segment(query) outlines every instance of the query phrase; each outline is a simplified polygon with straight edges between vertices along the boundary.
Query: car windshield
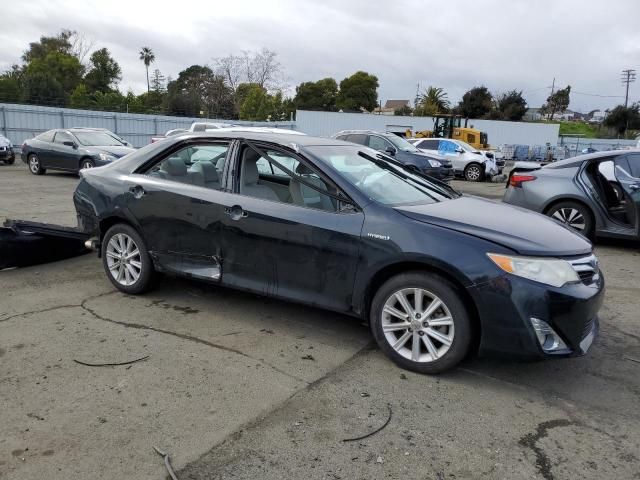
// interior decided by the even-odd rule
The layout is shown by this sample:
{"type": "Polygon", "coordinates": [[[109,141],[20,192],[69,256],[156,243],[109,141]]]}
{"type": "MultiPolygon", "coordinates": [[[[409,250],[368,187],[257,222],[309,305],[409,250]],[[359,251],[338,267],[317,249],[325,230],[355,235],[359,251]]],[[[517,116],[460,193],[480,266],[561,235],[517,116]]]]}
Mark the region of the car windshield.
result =
{"type": "Polygon", "coordinates": [[[419,150],[405,139],[400,137],[396,135],[390,135],[386,137],[396,148],[402,151],[409,152],[419,152],[419,150]]]}
{"type": "Polygon", "coordinates": [[[372,149],[359,146],[339,145],[341,146],[311,146],[304,148],[315,157],[330,165],[369,198],[385,205],[392,206],[435,203],[455,198],[459,195],[452,189],[429,181],[406,170],[393,160],[372,149]]]}
{"type": "Polygon", "coordinates": [[[123,146],[123,143],[119,141],[115,138],[103,132],[91,132],[87,131],[85,132],[73,132],[76,137],[81,144],[87,146],[123,146]]]}
{"type": "Polygon", "coordinates": [[[479,151],[470,145],[462,141],[456,141],[455,143],[465,151],[468,152],[475,153],[479,151]]]}

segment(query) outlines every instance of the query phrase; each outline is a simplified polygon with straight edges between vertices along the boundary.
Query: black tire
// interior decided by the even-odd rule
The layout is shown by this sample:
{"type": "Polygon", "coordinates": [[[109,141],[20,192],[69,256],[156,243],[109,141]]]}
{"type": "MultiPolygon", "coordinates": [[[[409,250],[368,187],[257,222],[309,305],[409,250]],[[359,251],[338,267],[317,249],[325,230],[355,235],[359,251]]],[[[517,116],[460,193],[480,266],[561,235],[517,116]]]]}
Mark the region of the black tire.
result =
{"type": "Polygon", "coordinates": [[[145,292],[153,287],[156,274],[155,270],[144,241],[135,229],[126,224],[121,223],[113,226],[107,231],[103,238],[101,248],[101,254],[104,268],[107,276],[113,285],[119,290],[128,294],[140,294],[145,292]],[[133,241],[139,252],[139,261],[137,256],[136,259],[141,265],[139,277],[130,284],[125,284],[116,278],[110,267],[109,242],[119,234],[127,236],[133,241]]]}
{"type": "Polygon", "coordinates": [[[13,165],[15,162],[15,157],[13,157],[11,158],[6,160],[5,163],[8,165],[13,165]]]}
{"type": "Polygon", "coordinates": [[[555,204],[546,211],[546,215],[568,226],[578,233],[590,239],[594,238],[594,219],[591,210],[586,206],[578,202],[570,201],[562,201],[555,204]],[[570,211],[577,211],[584,220],[584,229],[577,228],[578,223],[570,221],[570,211]]]}
{"type": "Polygon", "coordinates": [[[477,163],[470,163],[465,167],[464,172],[464,176],[465,180],[472,182],[479,182],[483,181],[485,176],[484,174],[484,170],[482,165],[477,163]]]}
{"type": "Polygon", "coordinates": [[[35,175],[43,175],[47,170],[41,167],[40,161],[38,157],[35,153],[28,154],[27,164],[30,172],[35,175]]]}
{"type": "Polygon", "coordinates": [[[80,162],[79,166],[79,170],[81,170],[89,168],[93,168],[95,167],[95,163],[92,159],[88,158],[83,158],[80,162]]]}
{"type": "MultiPolygon", "coordinates": [[[[465,358],[469,351],[472,338],[472,329],[470,317],[457,288],[444,278],[436,274],[415,271],[397,275],[385,282],[377,291],[372,302],[370,312],[370,324],[373,335],[382,351],[393,361],[402,368],[424,374],[436,374],[444,372],[454,367],[465,358]],[[434,312],[442,312],[447,317],[447,309],[452,321],[453,327],[434,327],[448,330],[453,336],[448,349],[434,360],[426,346],[420,338],[427,337],[431,342],[431,346],[438,345],[438,340],[434,344],[433,337],[423,332],[419,338],[412,334],[413,330],[401,330],[391,333],[397,341],[409,332],[411,336],[407,340],[412,346],[415,338],[426,356],[424,361],[415,361],[402,355],[392,346],[383,329],[383,310],[387,302],[392,300],[395,293],[405,289],[415,288],[425,290],[441,300],[444,306],[434,312]]],[[[428,320],[438,320],[425,317],[417,322],[419,324],[428,320]]],[[[446,345],[441,344],[441,350],[446,345]]],[[[425,331],[430,328],[425,327],[425,331]]]]}

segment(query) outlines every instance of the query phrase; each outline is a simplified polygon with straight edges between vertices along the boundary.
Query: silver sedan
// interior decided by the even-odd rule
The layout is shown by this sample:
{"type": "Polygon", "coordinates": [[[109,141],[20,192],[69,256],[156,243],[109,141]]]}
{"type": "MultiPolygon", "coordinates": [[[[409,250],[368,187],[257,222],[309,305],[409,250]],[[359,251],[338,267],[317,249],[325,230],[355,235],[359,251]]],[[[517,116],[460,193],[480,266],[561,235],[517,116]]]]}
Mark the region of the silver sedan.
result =
{"type": "Polygon", "coordinates": [[[503,200],[504,202],[539,212],[547,215],[590,238],[597,236],[640,239],[639,221],[640,217],[640,150],[619,150],[587,154],[543,166],[533,162],[516,163],[510,174],[503,200]]]}

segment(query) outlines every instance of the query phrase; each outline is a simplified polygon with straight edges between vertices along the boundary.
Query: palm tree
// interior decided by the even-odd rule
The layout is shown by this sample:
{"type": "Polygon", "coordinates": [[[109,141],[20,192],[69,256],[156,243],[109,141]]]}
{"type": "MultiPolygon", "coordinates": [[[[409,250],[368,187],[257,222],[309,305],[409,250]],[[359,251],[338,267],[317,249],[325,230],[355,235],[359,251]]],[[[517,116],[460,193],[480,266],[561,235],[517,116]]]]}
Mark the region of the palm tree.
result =
{"type": "Polygon", "coordinates": [[[148,92],[150,91],[149,76],[149,65],[155,61],[155,56],[151,48],[147,47],[142,47],[140,53],[139,59],[142,60],[146,68],[146,74],[147,80],[148,92]]]}
{"type": "Polygon", "coordinates": [[[424,114],[429,115],[445,113],[449,110],[450,103],[447,97],[447,93],[440,87],[429,86],[426,90],[420,97],[419,102],[419,108],[424,111],[424,114]]]}

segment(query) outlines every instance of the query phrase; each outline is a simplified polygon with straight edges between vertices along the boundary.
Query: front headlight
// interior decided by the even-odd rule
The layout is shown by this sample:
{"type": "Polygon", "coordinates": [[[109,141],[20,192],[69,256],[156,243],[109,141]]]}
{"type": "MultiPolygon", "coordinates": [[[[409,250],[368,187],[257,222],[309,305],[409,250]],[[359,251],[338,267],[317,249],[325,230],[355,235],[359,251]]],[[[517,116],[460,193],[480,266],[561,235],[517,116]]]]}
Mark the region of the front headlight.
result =
{"type": "Polygon", "coordinates": [[[114,156],[102,153],[101,154],[100,152],[99,157],[102,161],[109,162],[116,160],[116,156],[115,158],[114,156]]]}
{"type": "Polygon", "coordinates": [[[440,167],[442,165],[440,161],[429,159],[428,161],[431,167],[440,167]]]}
{"type": "Polygon", "coordinates": [[[579,281],[578,275],[569,262],[559,259],[510,256],[499,254],[487,253],[488,256],[499,268],[508,273],[559,288],[569,282],[574,282],[579,281]]]}

